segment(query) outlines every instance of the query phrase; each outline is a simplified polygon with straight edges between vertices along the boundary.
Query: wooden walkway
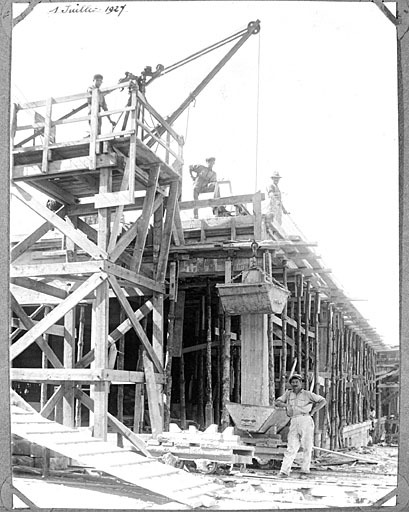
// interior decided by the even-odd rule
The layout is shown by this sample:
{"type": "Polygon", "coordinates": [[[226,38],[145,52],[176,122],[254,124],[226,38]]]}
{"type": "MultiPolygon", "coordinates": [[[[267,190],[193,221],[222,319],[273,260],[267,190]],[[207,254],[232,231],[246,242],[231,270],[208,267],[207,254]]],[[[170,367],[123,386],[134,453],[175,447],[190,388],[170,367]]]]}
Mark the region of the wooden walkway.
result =
{"type": "Polygon", "coordinates": [[[58,423],[46,419],[36,412],[24,409],[16,405],[11,405],[11,415],[12,433],[38,445],[43,446],[72,459],[105,472],[111,475],[146,489],[193,508],[208,505],[211,499],[207,494],[220,489],[219,485],[213,483],[211,479],[198,475],[193,475],[168,465],[163,464],[152,458],[145,457],[129,449],[120,448],[110,443],[91,437],[90,432],[66,427],[58,423]]]}

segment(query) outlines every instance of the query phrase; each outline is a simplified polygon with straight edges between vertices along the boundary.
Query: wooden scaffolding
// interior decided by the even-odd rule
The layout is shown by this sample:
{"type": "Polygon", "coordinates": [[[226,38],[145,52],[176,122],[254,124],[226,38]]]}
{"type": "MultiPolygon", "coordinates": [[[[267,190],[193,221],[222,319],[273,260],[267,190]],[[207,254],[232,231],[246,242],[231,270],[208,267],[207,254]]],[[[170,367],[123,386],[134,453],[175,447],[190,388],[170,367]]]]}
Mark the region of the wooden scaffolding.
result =
{"type": "Polygon", "coordinates": [[[54,412],[66,426],[74,426],[76,398],[92,410],[90,417],[96,437],[106,439],[108,416],[108,395],[111,384],[146,385],[151,431],[156,434],[162,431],[163,406],[161,389],[164,381],[163,358],[163,308],[166,272],[171,238],[183,240],[178,205],[181,177],[183,140],[151,106],[131,82],[103,90],[105,95],[120,87],[130,90],[126,108],[100,112],[98,91],[14,106],[12,140],[12,195],[44,219],[43,224],[11,249],[12,309],[15,315],[11,349],[12,362],[35,342],[44,354],[42,368],[12,368],[12,381],[43,383],[41,413],[46,417],[54,412]],[[127,371],[114,368],[117,352],[115,343],[130,329],[134,330],[142,348],[140,367],[127,371]],[[51,254],[47,262],[25,264],[24,254],[50,230],[58,230],[63,236],[63,246],[51,254]],[[116,114],[125,116],[122,127],[107,133],[100,129],[105,116],[116,114]],[[90,351],[83,353],[84,308],[91,309],[90,351]],[[116,297],[122,311],[118,325],[110,332],[110,297],[116,297]],[[152,266],[143,265],[142,258],[148,234],[153,242],[152,266]],[[60,358],[47,341],[50,334],[58,336],[63,349],[60,358]],[[134,211],[136,218],[124,228],[123,211],[134,211]],[[53,202],[46,204],[33,193],[33,188],[46,194],[53,202]],[[22,306],[42,304],[29,314],[22,306]],[[75,350],[76,328],[83,345],[75,350]],[[84,396],[83,386],[90,386],[90,395],[84,396]],[[146,318],[149,314],[152,318],[148,332],[146,318]],[[52,394],[48,393],[50,385],[55,385],[52,394]],[[136,301],[138,306],[136,311],[131,303],[136,301]],[[82,129],[85,137],[77,138],[82,129]]]}

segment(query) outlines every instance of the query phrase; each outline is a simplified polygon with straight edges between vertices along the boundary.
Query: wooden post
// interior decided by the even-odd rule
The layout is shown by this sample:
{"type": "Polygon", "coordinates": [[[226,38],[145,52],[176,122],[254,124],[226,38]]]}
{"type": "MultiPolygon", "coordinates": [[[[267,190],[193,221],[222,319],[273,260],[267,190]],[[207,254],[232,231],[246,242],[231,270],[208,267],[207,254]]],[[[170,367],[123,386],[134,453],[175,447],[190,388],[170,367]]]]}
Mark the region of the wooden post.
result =
{"type": "Polygon", "coordinates": [[[211,296],[211,291],[210,284],[208,281],[207,286],[207,291],[206,295],[207,301],[207,325],[206,348],[206,394],[205,417],[205,423],[206,427],[207,427],[214,423],[213,399],[212,382],[212,319],[211,296]]]}
{"type": "MultiPolygon", "coordinates": [[[[48,397],[48,386],[46,382],[42,382],[41,384],[40,395],[40,409],[42,409],[47,401],[48,397]]],[[[42,368],[44,369],[48,367],[48,360],[44,352],[42,352],[42,368]]],[[[50,306],[46,306],[44,310],[44,316],[47,316],[51,309],[50,306]]],[[[48,344],[49,340],[49,334],[45,333],[43,337],[45,343],[48,344]]]]}
{"type": "MultiPolygon", "coordinates": [[[[64,317],[64,368],[68,369],[74,367],[75,361],[75,308],[72,308],[64,317]]],[[[75,384],[72,382],[66,382],[62,385],[64,386],[63,407],[63,425],[73,428],[75,425],[75,409],[74,388],[75,384]]]]}
{"type": "MultiPolygon", "coordinates": [[[[225,404],[230,401],[231,384],[230,379],[231,351],[231,319],[230,315],[226,314],[224,315],[225,321],[223,337],[223,363],[222,386],[222,428],[225,429],[230,425],[230,418],[225,404]]],[[[230,256],[225,263],[225,283],[230,283],[232,276],[232,260],[230,256]]]]}
{"type": "MultiPolygon", "coordinates": [[[[144,415],[145,403],[144,384],[137,383],[135,386],[134,411],[133,426],[133,430],[135,433],[139,433],[143,431],[144,415]]],[[[136,371],[143,371],[142,348],[143,347],[139,347],[137,360],[136,363],[136,371]]]]}
{"type": "MultiPolygon", "coordinates": [[[[268,354],[268,379],[269,401],[269,405],[273,405],[275,400],[275,378],[274,355],[274,327],[273,318],[271,314],[267,314],[267,332],[268,354]]],[[[263,253],[264,265],[264,271],[269,278],[272,279],[272,255],[270,251],[266,251],[263,253]]]]}
{"type": "MultiPolygon", "coordinates": [[[[315,333],[314,342],[314,392],[319,395],[320,391],[320,384],[319,380],[320,374],[320,328],[319,324],[320,306],[320,295],[318,291],[316,291],[314,297],[314,335],[315,333]]],[[[314,445],[319,447],[322,445],[320,433],[320,424],[322,424],[321,417],[318,412],[315,422],[314,431],[314,445]]]]}
{"type": "MultiPolygon", "coordinates": [[[[290,359],[292,365],[296,357],[296,353],[295,332],[295,328],[292,326],[288,328],[289,332],[289,335],[293,342],[290,347],[290,359]]],[[[287,308],[287,316],[293,320],[295,319],[295,301],[290,299],[289,302],[289,313],[288,310],[288,306],[286,306],[287,308]]]]}
{"type": "Polygon", "coordinates": [[[165,431],[169,430],[172,386],[172,367],[173,351],[174,337],[175,315],[176,287],[177,287],[176,278],[176,262],[171,262],[170,267],[170,304],[168,316],[168,334],[166,347],[165,370],[165,388],[166,404],[164,410],[164,429],[165,431]]]}
{"type": "Polygon", "coordinates": [[[186,408],[185,380],[184,359],[183,351],[180,358],[180,419],[181,427],[184,431],[187,427],[186,408]]]}
{"type": "Polygon", "coordinates": [[[302,274],[296,274],[296,288],[297,310],[297,323],[296,342],[297,372],[301,374],[302,372],[302,307],[303,285],[303,278],[302,274]]]}
{"type": "MultiPolygon", "coordinates": [[[[123,424],[124,388],[124,384],[117,385],[117,419],[123,424]]],[[[125,353],[125,337],[123,334],[119,339],[118,347],[117,370],[124,370],[125,353]]],[[[125,320],[126,316],[122,308],[119,308],[119,323],[121,324],[125,320]]],[[[123,436],[119,433],[117,433],[117,447],[123,447],[123,436]]]]}
{"type": "MultiPolygon", "coordinates": [[[[77,341],[77,362],[80,361],[83,356],[84,340],[85,316],[85,306],[80,304],[79,309],[79,323],[77,341]]],[[[76,399],[75,423],[76,428],[81,426],[81,403],[79,399],[76,399]]]]}
{"type": "Polygon", "coordinates": [[[311,303],[311,298],[310,289],[311,285],[310,280],[306,280],[306,284],[304,298],[305,303],[304,322],[305,333],[304,337],[305,343],[305,382],[309,389],[310,382],[309,378],[310,368],[310,344],[309,335],[310,325],[311,303]]]}
{"type": "MultiPolygon", "coordinates": [[[[287,353],[288,355],[287,346],[287,318],[288,306],[286,300],[281,317],[282,319],[282,335],[281,358],[280,381],[279,394],[281,397],[284,393],[286,388],[287,370],[287,353]]],[[[287,279],[288,281],[287,261],[283,260],[283,285],[286,289],[288,285],[287,279]]]]}
{"type": "MultiPolygon", "coordinates": [[[[108,326],[109,303],[109,291],[108,282],[106,279],[102,284],[97,287],[95,291],[95,299],[93,303],[93,330],[95,331],[92,335],[94,344],[95,354],[95,369],[103,369],[107,367],[108,344],[109,324],[108,326]]],[[[101,439],[106,440],[107,430],[108,394],[109,390],[109,386],[107,382],[101,382],[93,384],[94,414],[93,420],[94,436],[101,439]]],[[[106,251],[109,241],[110,217],[110,212],[109,208],[100,208],[98,211],[98,247],[106,251]]],[[[107,168],[100,169],[100,182],[99,193],[102,194],[112,192],[112,171],[107,168]]]]}

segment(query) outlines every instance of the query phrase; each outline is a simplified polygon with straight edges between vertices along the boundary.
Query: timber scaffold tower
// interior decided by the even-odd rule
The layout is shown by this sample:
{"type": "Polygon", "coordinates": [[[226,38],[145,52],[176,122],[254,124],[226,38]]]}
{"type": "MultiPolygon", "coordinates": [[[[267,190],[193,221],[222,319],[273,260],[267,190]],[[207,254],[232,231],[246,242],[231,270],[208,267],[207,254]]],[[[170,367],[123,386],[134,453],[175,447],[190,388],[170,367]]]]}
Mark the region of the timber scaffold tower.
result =
{"type": "Polygon", "coordinates": [[[163,406],[161,388],[164,382],[163,353],[163,315],[166,274],[171,237],[179,244],[183,237],[178,204],[181,182],[183,140],[149,104],[133,82],[103,89],[104,95],[118,88],[129,88],[129,100],[126,108],[105,112],[99,110],[98,91],[15,106],[12,131],[12,195],[42,217],[44,223],[11,249],[11,302],[14,315],[11,351],[13,382],[41,383],[41,414],[46,417],[54,414],[54,418],[71,427],[75,425],[80,403],[88,409],[94,436],[106,439],[108,423],[121,434],[123,427],[108,412],[108,397],[111,384],[145,387],[152,433],[156,434],[162,431],[163,406]],[[124,371],[123,345],[117,350],[116,344],[132,328],[140,343],[138,367],[124,371]],[[53,231],[59,234],[60,247],[49,255],[49,260],[25,258],[45,234],[53,231]],[[30,368],[13,363],[34,343],[41,349],[42,367],[30,368]],[[104,116],[124,114],[125,123],[108,134],[100,129],[104,116]],[[152,243],[152,264],[146,268],[142,259],[148,235],[152,243]],[[53,208],[37,198],[33,188],[44,193],[55,201],[53,208]],[[136,219],[124,226],[124,211],[133,211],[136,219]],[[57,346],[48,342],[51,334],[60,338],[57,346]],[[35,122],[27,122],[27,116],[35,110],[35,122]],[[90,135],[78,140],[80,131],[88,131],[90,135]],[[83,334],[88,324],[91,332],[83,334]]]}

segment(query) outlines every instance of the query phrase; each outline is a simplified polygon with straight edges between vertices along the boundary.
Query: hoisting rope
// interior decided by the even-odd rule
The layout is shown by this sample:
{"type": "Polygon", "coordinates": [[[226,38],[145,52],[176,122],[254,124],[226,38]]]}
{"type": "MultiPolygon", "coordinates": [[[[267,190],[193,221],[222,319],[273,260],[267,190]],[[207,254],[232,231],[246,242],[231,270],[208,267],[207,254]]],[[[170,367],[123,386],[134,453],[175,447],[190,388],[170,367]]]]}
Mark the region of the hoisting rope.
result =
{"type": "Polygon", "coordinates": [[[259,111],[260,89],[260,73],[261,51],[261,35],[259,35],[258,53],[257,66],[257,84],[256,107],[256,131],[255,154],[256,152],[255,159],[255,193],[258,189],[258,157],[259,135],[259,111]]]}
{"type": "Polygon", "coordinates": [[[162,76],[194,60],[231,42],[239,38],[247,32],[249,28],[246,28],[222,40],[207,47],[167,67],[161,72],[162,76]]]}

